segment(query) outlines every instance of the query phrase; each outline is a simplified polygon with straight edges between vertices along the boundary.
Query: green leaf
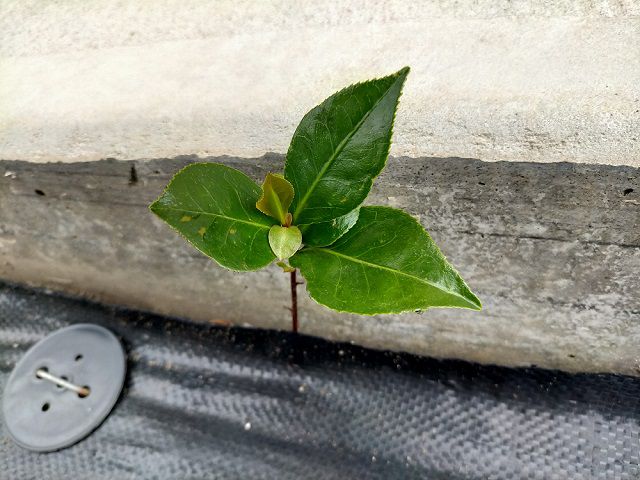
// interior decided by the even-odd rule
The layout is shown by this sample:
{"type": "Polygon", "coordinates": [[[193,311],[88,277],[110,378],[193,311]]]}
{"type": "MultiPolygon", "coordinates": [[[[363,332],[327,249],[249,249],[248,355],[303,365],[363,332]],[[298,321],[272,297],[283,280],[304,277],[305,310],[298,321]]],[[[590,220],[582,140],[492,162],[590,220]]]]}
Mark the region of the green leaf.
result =
{"type": "Polygon", "coordinates": [[[359,209],[356,209],[343,216],[334,219],[327,222],[303,225],[299,225],[305,245],[320,247],[330,245],[347,232],[350,228],[354,226],[358,218],[359,213],[359,209]]]}
{"type": "Polygon", "coordinates": [[[274,258],[268,239],[269,230],[275,221],[256,210],[255,205],[260,195],[260,188],[251,179],[241,172],[226,166],[214,163],[200,163],[187,166],[175,175],[163,193],[150,207],[153,212],[181,234],[201,252],[217,261],[221,266],[234,270],[254,270],[268,265],[274,258]]]}
{"type": "Polygon", "coordinates": [[[328,248],[306,247],[290,258],[290,265],[299,269],[306,280],[309,293],[318,303],[339,311],[363,314],[399,313],[404,311],[434,307],[456,307],[480,310],[481,304],[477,297],[470,291],[460,276],[446,260],[428,234],[416,220],[403,211],[386,207],[362,207],[356,225],[334,244],[328,248]]]}
{"type": "Polygon", "coordinates": [[[279,220],[283,226],[286,222],[286,217],[290,206],[294,197],[294,187],[281,175],[269,173],[266,176],[262,186],[262,194],[260,198],[256,203],[256,208],[265,214],[279,220]]]}
{"type": "Polygon", "coordinates": [[[356,84],[346,88],[333,95],[307,113],[295,131],[287,155],[284,175],[294,187],[296,194],[292,204],[294,223],[299,224],[309,224],[323,222],[345,215],[359,206],[369,193],[374,179],[384,167],[390,147],[394,117],[403,84],[410,70],[406,67],[392,75],[356,84]]]}
{"type": "Polygon", "coordinates": [[[269,234],[269,243],[273,252],[279,260],[289,259],[300,247],[302,243],[302,235],[297,226],[284,227],[275,225],[271,227],[269,234]]]}

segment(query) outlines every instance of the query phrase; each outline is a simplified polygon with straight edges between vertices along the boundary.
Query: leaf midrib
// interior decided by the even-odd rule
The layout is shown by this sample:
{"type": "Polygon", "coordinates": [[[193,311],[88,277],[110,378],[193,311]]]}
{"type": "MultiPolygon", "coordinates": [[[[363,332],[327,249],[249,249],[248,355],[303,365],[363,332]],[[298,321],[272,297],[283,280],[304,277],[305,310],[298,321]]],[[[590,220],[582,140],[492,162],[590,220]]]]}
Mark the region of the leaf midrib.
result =
{"type": "Polygon", "coordinates": [[[270,229],[271,225],[260,224],[246,220],[235,218],[220,214],[198,210],[190,210],[186,209],[169,207],[164,206],[157,209],[160,210],[168,210],[186,213],[197,214],[218,217],[233,221],[239,222],[265,229],[270,229]]]}
{"type": "Polygon", "coordinates": [[[269,194],[277,212],[278,219],[283,225],[285,222],[285,217],[286,213],[283,208],[280,198],[274,188],[269,189],[269,194]]]}
{"type": "Polygon", "coordinates": [[[327,162],[323,166],[296,208],[293,215],[296,220],[298,216],[303,209],[313,191],[324,175],[347,144],[355,134],[364,122],[375,109],[389,91],[395,84],[399,77],[396,77],[390,85],[356,125],[352,129],[349,133],[338,145],[336,149],[327,162]]]}
{"type": "Polygon", "coordinates": [[[346,259],[355,263],[358,263],[369,267],[387,271],[407,277],[437,289],[448,294],[455,296],[476,307],[477,305],[462,295],[452,291],[443,289],[442,287],[429,281],[405,272],[381,265],[362,260],[355,257],[343,254],[327,248],[313,247],[308,247],[304,250],[311,250],[331,254],[346,259]]]}

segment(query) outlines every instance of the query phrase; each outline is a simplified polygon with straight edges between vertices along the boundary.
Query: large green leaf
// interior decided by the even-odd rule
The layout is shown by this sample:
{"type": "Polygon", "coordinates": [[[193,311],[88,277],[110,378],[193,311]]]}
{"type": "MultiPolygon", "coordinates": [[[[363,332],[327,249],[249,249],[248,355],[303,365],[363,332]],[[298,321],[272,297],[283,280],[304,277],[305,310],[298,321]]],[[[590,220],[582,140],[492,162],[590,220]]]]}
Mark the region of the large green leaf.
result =
{"type": "Polygon", "coordinates": [[[409,68],[405,67],[393,75],[353,85],[336,93],[306,114],[294,133],[287,155],[284,176],[293,184],[296,194],[291,207],[295,224],[308,224],[325,222],[344,215],[358,207],[368,195],[374,179],[384,167],[389,151],[396,108],[409,68]]]}
{"type": "Polygon", "coordinates": [[[299,268],[306,281],[309,294],[319,303],[336,310],[361,314],[399,313],[404,311],[434,307],[457,307],[477,310],[481,309],[480,301],[468,288],[460,276],[446,260],[428,234],[416,220],[403,211],[386,207],[361,207],[357,224],[334,244],[328,248],[306,247],[290,258],[290,265],[299,268]]]}
{"type": "Polygon", "coordinates": [[[254,270],[268,265],[275,257],[269,245],[268,237],[269,229],[276,221],[258,211],[255,205],[261,194],[261,188],[243,173],[224,165],[213,163],[198,163],[186,167],[175,175],[163,193],[150,207],[153,212],[175,229],[199,250],[216,261],[222,266],[234,270],[254,270]]]}
{"type": "Polygon", "coordinates": [[[358,218],[359,213],[359,209],[356,209],[343,216],[331,220],[327,222],[303,225],[298,225],[303,235],[303,240],[305,245],[318,247],[327,246],[333,243],[348,231],[352,227],[354,226],[358,218]]]}

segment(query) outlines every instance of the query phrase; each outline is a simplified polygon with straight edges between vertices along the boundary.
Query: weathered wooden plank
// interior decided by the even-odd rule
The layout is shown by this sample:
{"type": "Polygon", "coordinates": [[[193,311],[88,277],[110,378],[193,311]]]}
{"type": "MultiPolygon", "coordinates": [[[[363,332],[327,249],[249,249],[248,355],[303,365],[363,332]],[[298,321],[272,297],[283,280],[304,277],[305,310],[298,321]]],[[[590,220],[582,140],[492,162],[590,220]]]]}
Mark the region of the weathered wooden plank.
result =
{"type": "MultiPolygon", "coordinates": [[[[469,159],[393,158],[375,185],[370,203],[398,206],[416,215],[485,303],[483,312],[433,310],[420,314],[368,317],[338,315],[317,305],[303,295],[301,327],[302,332],[384,348],[505,365],[536,365],[573,371],[608,371],[640,375],[640,170],[634,168],[576,164],[488,163],[469,159]]],[[[147,211],[146,205],[158,195],[173,173],[197,157],[128,162],[113,160],[73,164],[40,164],[0,161],[0,278],[45,286],[106,301],[199,320],[242,323],[273,328],[289,328],[287,278],[275,268],[247,275],[223,271],[187,245],[147,211]]],[[[271,154],[257,159],[213,158],[241,169],[259,181],[267,171],[281,171],[283,157],[271,154]]]]}

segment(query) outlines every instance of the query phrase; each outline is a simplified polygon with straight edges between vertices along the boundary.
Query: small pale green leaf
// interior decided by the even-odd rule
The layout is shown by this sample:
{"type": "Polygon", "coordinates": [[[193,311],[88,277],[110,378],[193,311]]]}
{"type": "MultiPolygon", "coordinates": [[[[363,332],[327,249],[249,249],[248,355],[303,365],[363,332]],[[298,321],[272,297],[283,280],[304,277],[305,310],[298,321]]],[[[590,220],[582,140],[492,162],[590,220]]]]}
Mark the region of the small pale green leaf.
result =
{"type": "Polygon", "coordinates": [[[327,222],[303,225],[298,225],[303,235],[303,243],[306,245],[320,247],[330,245],[336,241],[352,227],[354,226],[358,218],[359,213],[359,209],[356,209],[343,216],[334,219],[327,222]]]}
{"type": "Polygon", "coordinates": [[[302,241],[302,235],[297,226],[284,227],[277,225],[271,227],[268,237],[270,246],[273,252],[279,260],[283,260],[289,258],[300,248],[302,241]]]}
{"type": "Polygon", "coordinates": [[[307,113],[295,131],[287,155],[284,175],[294,187],[296,194],[291,207],[295,224],[309,224],[325,222],[347,214],[359,206],[369,193],[374,179],[385,166],[391,142],[393,124],[398,100],[410,68],[406,67],[392,75],[356,84],[341,90],[307,113]]]}
{"type": "Polygon", "coordinates": [[[281,175],[269,173],[266,176],[262,186],[262,194],[260,198],[256,203],[256,208],[263,213],[277,219],[283,225],[285,224],[288,211],[294,197],[294,189],[290,182],[281,175]]]}
{"type": "Polygon", "coordinates": [[[326,248],[306,247],[290,258],[290,265],[299,269],[306,280],[309,293],[318,303],[339,311],[370,315],[374,314],[393,313],[432,307],[456,307],[480,310],[481,304],[456,271],[447,261],[428,234],[416,220],[403,211],[386,207],[361,207],[357,224],[331,246],[326,248]]]}
{"type": "Polygon", "coordinates": [[[296,269],[294,268],[282,261],[280,261],[276,263],[283,271],[283,272],[288,273],[294,272],[296,269]]]}
{"type": "Polygon", "coordinates": [[[186,167],[175,175],[163,193],[150,207],[152,211],[182,235],[199,250],[216,261],[222,266],[234,270],[254,270],[268,265],[274,258],[268,239],[269,230],[275,221],[256,210],[255,204],[260,195],[260,187],[243,173],[224,165],[213,163],[198,163],[186,167]]]}

